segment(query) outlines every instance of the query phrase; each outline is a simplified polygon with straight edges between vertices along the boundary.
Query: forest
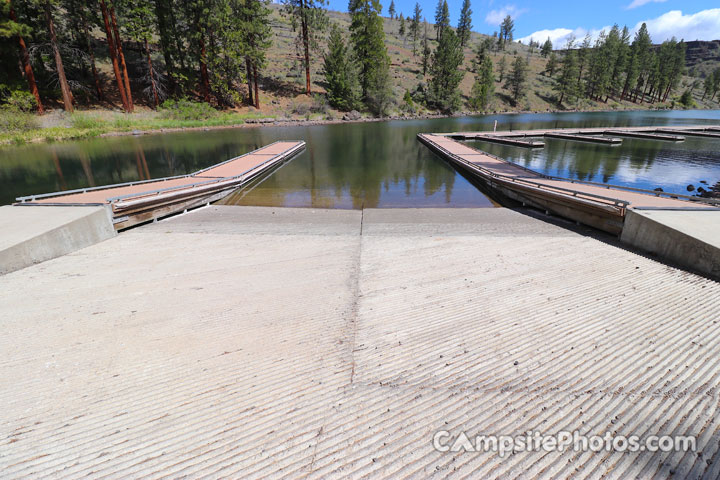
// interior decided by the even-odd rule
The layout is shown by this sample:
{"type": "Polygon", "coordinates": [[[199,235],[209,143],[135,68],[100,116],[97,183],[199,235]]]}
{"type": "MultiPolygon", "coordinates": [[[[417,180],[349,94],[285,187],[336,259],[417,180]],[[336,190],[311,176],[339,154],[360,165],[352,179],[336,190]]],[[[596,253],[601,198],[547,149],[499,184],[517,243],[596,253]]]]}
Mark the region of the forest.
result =
{"type": "Polygon", "coordinates": [[[261,110],[265,95],[309,98],[339,112],[358,111],[371,116],[401,115],[534,109],[527,96],[534,95],[558,109],[582,108],[583,102],[634,106],[693,107],[699,102],[716,102],[720,88],[720,67],[703,74],[704,78],[687,77],[684,42],[674,38],[655,45],[644,23],[637,32],[615,25],[610,31],[555,47],[548,38],[522,45],[514,39],[515,21],[508,15],[490,36],[473,32],[471,1],[463,1],[457,25],[451,25],[447,0],[438,0],[433,23],[428,23],[419,4],[406,17],[391,1],[384,14],[379,0],[350,0],[347,15],[327,11],[323,0],[285,0],[279,5],[256,0],[5,0],[2,4],[0,23],[0,96],[5,119],[0,128],[13,129],[11,112],[43,112],[49,108],[72,113],[75,108],[97,105],[132,113],[138,104],[150,109],[209,111],[250,107],[261,110]],[[292,52],[279,44],[289,35],[292,52]],[[277,75],[284,64],[288,75],[277,75]]]}

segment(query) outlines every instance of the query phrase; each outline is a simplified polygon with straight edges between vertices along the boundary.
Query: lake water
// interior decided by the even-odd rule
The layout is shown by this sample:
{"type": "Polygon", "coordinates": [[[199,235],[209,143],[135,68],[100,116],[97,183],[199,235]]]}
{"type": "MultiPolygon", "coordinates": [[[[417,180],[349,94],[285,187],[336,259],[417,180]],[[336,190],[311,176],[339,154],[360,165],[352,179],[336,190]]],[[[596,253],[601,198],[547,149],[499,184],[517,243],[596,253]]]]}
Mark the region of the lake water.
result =
{"type": "MultiPolygon", "coordinates": [[[[190,173],[277,140],[294,139],[307,141],[307,150],[252,186],[225,199],[229,204],[337,208],[388,207],[448,207],[491,206],[491,201],[466,179],[416,140],[416,133],[492,130],[494,121],[498,120],[498,130],[519,129],[643,125],[720,124],[720,111],[614,112],[498,115],[438,119],[307,126],[246,128],[116,137],[52,144],[43,144],[0,148],[0,204],[10,204],[17,196],[190,173]]],[[[545,149],[534,150],[476,142],[471,145],[546,174],[653,189],[659,186],[668,192],[687,193],[686,186],[720,182],[720,139],[688,138],[683,144],[624,138],[621,147],[547,139],[545,149]]]]}

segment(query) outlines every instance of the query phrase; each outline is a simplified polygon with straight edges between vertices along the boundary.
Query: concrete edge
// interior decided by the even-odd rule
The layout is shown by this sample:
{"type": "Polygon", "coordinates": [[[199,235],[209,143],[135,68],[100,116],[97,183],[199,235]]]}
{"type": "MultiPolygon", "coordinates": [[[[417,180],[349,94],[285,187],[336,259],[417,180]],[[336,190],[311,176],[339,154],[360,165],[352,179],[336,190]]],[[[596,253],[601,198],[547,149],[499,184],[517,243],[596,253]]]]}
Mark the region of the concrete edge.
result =
{"type": "Polygon", "coordinates": [[[627,209],[623,230],[620,237],[621,242],[677,264],[688,269],[703,273],[715,279],[720,281],[720,249],[701,240],[632,209],[627,209]]]}
{"type": "MultiPolygon", "coordinates": [[[[87,247],[113,237],[117,235],[108,208],[98,207],[86,215],[54,228],[48,229],[0,251],[0,275],[2,275],[28,267],[87,247]]],[[[37,207],[23,206],[18,208],[42,208],[51,211],[55,207],[47,206],[37,207]]]]}

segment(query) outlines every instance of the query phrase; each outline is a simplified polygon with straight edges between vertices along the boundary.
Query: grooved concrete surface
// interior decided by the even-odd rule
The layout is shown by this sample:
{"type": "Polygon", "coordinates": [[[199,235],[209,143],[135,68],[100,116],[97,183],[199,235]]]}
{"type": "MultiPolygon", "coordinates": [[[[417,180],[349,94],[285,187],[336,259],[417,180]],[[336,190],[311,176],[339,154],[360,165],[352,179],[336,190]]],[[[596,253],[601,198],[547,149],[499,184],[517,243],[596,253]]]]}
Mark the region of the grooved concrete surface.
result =
{"type": "Polygon", "coordinates": [[[720,284],[583,235],[508,209],[376,210],[353,211],[214,206],[132,231],[77,252],[0,277],[3,299],[0,305],[0,470],[4,478],[361,478],[667,478],[719,478],[720,284]],[[433,432],[442,429],[452,433],[521,435],[529,430],[552,434],[565,429],[589,433],[698,435],[698,453],[522,452],[502,458],[494,453],[439,453],[431,447],[433,432]]]}

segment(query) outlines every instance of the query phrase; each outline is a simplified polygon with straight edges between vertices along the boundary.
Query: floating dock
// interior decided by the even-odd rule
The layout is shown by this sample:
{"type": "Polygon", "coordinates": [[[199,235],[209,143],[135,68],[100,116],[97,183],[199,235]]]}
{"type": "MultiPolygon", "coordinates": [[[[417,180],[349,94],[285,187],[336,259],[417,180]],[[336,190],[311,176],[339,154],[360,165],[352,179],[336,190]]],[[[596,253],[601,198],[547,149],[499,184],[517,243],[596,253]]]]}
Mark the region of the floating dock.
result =
{"type": "Polygon", "coordinates": [[[506,136],[494,136],[478,134],[463,135],[459,134],[460,135],[454,135],[450,138],[461,140],[466,140],[481,141],[500,144],[523,147],[526,148],[544,148],[545,145],[543,141],[537,140],[525,140],[517,139],[520,137],[506,136]]]}
{"type": "Polygon", "coordinates": [[[618,145],[622,143],[622,139],[613,137],[607,137],[590,135],[566,133],[548,133],[550,132],[544,134],[545,137],[566,140],[605,144],[614,145],[618,145]]]}
{"type": "Polygon", "coordinates": [[[243,155],[231,159],[191,174],[157,179],[27,196],[17,198],[17,205],[70,206],[104,206],[110,210],[113,223],[116,230],[121,230],[142,223],[153,220],[218,200],[232,191],[294,156],[305,148],[305,141],[279,141],[243,155]]]}
{"type": "Polygon", "coordinates": [[[613,145],[622,144],[622,139],[617,137],[626,137],[650,140],[671,141],[679,142],[685,140],[684,135],[698,136],[710,138],[720,138],[720,127],[705,125],[690,125],[692,126],[644,127],[606,127],[528,130],[506,131],[454,132],[441,135],[460,140],[477,140],[529,148],[543,148],[545,143],[538,141],[523,141],[518,139],[529,137],[545,137],[571,141],[581,141],[613,145]],[[615,136],[608,139],[602,135],[615,136]]]}
{"type": "Polygon", "coordinates": [[[610,130],[605,132],[605,134],[612,135],[643,139],[663,141],[681,142],[685,140],[685,137],[680,135],[673,135],[657,133],[639,132],[630,131],[624,130],[610,130]]]}

